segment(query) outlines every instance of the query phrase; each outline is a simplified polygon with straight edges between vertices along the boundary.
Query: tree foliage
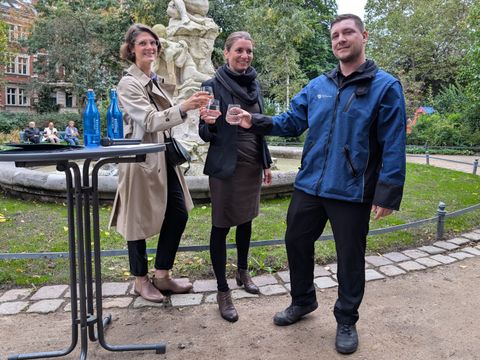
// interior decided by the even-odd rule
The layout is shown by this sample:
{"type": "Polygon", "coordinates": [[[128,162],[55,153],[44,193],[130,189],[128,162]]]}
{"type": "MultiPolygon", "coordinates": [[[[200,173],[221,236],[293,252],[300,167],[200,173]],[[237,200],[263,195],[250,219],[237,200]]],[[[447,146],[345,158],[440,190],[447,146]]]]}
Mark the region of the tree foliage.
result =
{"type": "Polygon", "coordinates": [[[465,120],[471,130],[479,132],[479,144],[480,142],[480,94],[479,90],[480,86],[480,2],[476,1],[470,8],[470,12],[467,21],[467,37],[468,41],[467,51],[460,69],[459,81],[463,84],[468,101],[468,105],[464,110],[465,120]]]}
{"type": "Polygon", "coordinates": [[[288,104],[291,98],[311,77],[315,77],[329,65],[331,58],[325,45],[328,41],[328,29],[326,21],[331,19],[336,11],[335,3],[330,2],[295,0],[253,0],[245,1],[246,9],[246,21],[245,26],[256,40],[256,50],[255,55],[264,88],[268,89],[268,94],[279,103],[288,104]],[[317,53],[309,61],[305,59],[312,51],[317,53]]]}
{"type": "Polygon", "coordinates": [[[122,32],[127,23],[118,10],[118,4],[114,1],[91,1],[87,0],[71,2],[67,1],[40,0],[36,6],[40,14],[33,27],[32,35],[29,39],[29,50],[37,54],[36,70],[46,82],[59,81],[66,81],[73,84],[74,93],[78,95],[85,94],[88,88],[93,88],[100,94],[106,93],[108,88],[117,82],[121,72],[121,68],[118,58],[118,51],[122,36],[122,32]]]}
{"type": "Polygon", "coordinates": [[[6,63],[6,57],[8,42],[8,28],[6,23],[0,20],[0,73],[0,77],[4,76],[3,75],[4,70],[3,70],[6,63]]]}
{"type": "Polygon", "coordinates": [[[445,85],[454,82],[467,47],[468,42],[465,31],[465,24],[470,6],[474,0],[432,0],[427,2],[422,0],[368,0],[365,9],[366,13],[365,17],[370,36],[369,45],[369,55],[382,67],[395,74],[403,74],[406,81],[420,84],[423,96],[430,89],[436,95],[445,85]]]}

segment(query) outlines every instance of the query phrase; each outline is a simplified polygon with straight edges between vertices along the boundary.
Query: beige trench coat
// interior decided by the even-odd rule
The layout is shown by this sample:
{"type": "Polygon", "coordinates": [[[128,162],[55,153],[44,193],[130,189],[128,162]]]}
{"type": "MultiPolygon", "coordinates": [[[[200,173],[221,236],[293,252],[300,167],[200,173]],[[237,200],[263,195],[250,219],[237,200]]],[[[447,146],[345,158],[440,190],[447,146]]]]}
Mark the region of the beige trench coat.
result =
{"type": "MultiPolygon", "coordinates": [[[[109,226],[115,226],[117,231],[127,240],[135,240],[144,239],[160,233],[166,210],[167,196],[167,174],[165,152],[146,154],[146,161],[142,163],[135,163],[119,164],[119,181],[109,226]]],[[[119,83],[117,89],[120,107],[124,115],[124,130],[125,138],[142,139],[142,143],[164,143],[164,131],[185,122],[181,116],[179,106],[173,106],[171,98],[174,88],[159,82],[161,90],[154,86],[152,80],[141,71],[136,65],[131,65],[119,83]],[[159,111],[151,104],[150,97],[153,99],[159,111]]],[[[176,172],[184,193],[187,210],[193,209],[193,203],[181,170],[176,166],[176,172]]]]}

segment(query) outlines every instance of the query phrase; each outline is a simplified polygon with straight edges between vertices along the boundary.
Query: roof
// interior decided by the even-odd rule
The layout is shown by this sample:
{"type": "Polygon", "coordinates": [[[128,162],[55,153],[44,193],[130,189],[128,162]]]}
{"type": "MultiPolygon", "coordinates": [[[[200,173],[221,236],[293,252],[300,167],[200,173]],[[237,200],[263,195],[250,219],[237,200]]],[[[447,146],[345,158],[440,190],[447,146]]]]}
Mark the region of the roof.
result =
{"type": "Polygon", "coordinates": [[[27,16],[35,16],[37,13],[33,5],[33,1],[31,0],[0,0],[0,8],[1,12],[16,11],[20,12],[27,16]]]}

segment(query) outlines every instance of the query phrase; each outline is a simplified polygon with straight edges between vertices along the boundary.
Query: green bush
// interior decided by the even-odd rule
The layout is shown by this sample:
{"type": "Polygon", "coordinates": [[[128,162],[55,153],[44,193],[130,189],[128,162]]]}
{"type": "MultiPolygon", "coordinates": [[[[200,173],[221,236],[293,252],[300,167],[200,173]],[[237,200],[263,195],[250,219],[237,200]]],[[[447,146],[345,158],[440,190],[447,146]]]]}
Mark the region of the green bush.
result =
{"type": "Polygon", "coordinates": [[[468,126],[465,122],[462,115],[458,113],[452,113],[444,115],[438,113],[431,115],[422,115],[420,116],[407,139],[407,143],[411,145],[423,145],[427,144],[430,146],[474,146],[479,144],[475,140],[480,134],[472,133],[468,126]]]}
{"type": "Polygon", "coordinates": [[[37,127],[42,130],[46,127],[50,121],[54,122],[56,128],[60,131],[65,129],[69,120],[74,120],[79,131],[82,132],[82,123],[80,114],[76,113],[53,113],[39,114],[23,112],[11,113],[13,112],[0,112],[0,133],[8,134],[9,133],[16,130],[21,130],[25,129],[30,121],[35,121],[37,127]]]}

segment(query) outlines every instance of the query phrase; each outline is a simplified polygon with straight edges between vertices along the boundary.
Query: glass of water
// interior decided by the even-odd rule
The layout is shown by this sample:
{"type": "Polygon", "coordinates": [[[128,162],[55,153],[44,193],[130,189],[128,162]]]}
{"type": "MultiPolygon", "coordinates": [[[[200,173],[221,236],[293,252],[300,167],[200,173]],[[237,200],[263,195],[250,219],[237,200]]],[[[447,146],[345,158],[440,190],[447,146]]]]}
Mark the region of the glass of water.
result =
{"type": "Polygon", "coordinates": [[[213,95],[213,88],[210,86],[202,86],[200,89],[200,91],[207,92],[209,95],[213,95]]]}
{"type": "Polygon", "coordinates": [[[237,104],[229,104],[228,107],[226,117],[226,121],[231,125],[236,125],[240,124],[241,120],[240,119],[236,114],[236,111],[233,109],[237,109],[241,108],[241,105],[237,104]]]}
{"type": "Polygon", "coordinates": [[[214,118],[214,119],[218,118],[221,114],[220,109],[220,104],[219,100],[215,99],[211,99],[208,101],[207,108],[206,106],[208,116],[214,118]]]}

